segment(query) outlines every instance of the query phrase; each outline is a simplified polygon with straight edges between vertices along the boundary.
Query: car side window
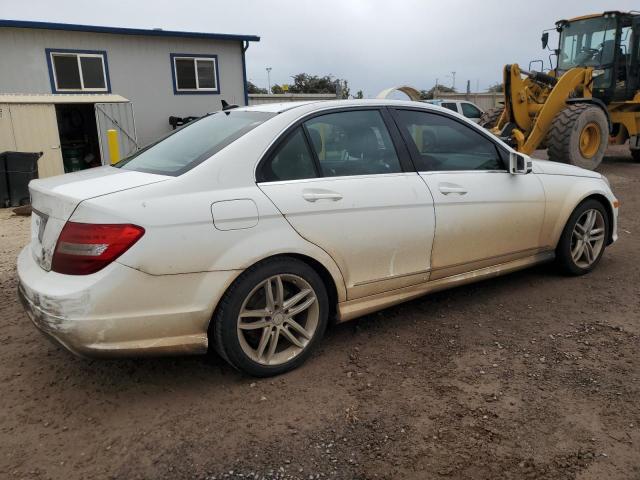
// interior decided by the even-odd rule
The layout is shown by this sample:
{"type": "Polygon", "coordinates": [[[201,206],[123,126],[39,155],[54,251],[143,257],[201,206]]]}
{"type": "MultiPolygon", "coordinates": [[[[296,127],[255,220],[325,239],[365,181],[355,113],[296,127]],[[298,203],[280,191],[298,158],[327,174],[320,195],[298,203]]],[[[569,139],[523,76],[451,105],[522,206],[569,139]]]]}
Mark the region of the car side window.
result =
{"type": "Polygon", "coordinates": [[[272,181],[293,180],[317,177],[314,161],[301,127],[298,127],[285,139],[277,149],[274,154],[263,166],[261,172],[262,176],[261,181],[272,181]]]}
{"type": "Polygon", "coordinates": [[[458,111],[456,103],[452,102],[445,102],[441,103],[441,105],[442,107],[453,111],[457,113],[458,113],[458,111]]]}
{"type": "Polygon", "coordinates": [[[494,170],[505,170],[504,164],[497,147],[492,141],[471,127],[444,115],[408,110],[397,110],[401,128],[411,140],[415,149],[413,155],[418,171],[494,170]]]}
{"type": "Polygon", "coordinates": [[[463,115],[468,118],[480,118],[482,114],[480,110],[472,104],[468,103],[461,103],[462,111],[463,115]]]}
{"type": "Polygon", "coordinates": [[[322,176],[327,177],[391,173],[402,172],[401,166],[395,148],[380,112],[376,110],[362,110],[332,113],[315,117],[305,123],[314,150],[318,158],[322,176]]]}

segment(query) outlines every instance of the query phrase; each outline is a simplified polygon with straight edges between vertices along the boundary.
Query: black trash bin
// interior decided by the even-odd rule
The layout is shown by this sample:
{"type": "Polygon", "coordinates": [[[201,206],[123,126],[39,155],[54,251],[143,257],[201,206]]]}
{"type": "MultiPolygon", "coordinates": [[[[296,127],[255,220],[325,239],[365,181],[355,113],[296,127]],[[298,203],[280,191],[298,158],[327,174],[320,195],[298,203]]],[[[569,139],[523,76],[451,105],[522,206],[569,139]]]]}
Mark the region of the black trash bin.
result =
{"type": "Polygon", "coordinates": [[[7,151],[0,153],[0,206],[5,207],[15,207],[31,203],[28,187],[29,182],[33,179],[38,178],[38,159],[42,156],[42,152],[33,153],[7,151]]]}

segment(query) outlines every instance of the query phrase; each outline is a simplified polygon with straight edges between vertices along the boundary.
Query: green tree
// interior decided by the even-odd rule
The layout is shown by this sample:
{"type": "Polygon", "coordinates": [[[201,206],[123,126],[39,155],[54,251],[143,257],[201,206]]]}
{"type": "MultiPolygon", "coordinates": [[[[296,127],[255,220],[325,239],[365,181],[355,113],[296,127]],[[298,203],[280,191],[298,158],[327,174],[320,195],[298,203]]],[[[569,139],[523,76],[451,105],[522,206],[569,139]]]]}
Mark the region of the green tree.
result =
{"type": "Polygon", "coordinates": [[[504,91],[504,84],[500,82],[496,82],[496,83],[492,85],[488,88],[488,92],[492,92],[501,93],[504,91]]]}
{"type": "Polygon", "coordinates": [[[271,93],[274,94],[283,94],[285,93],[283,89],[280,85],[276,84],[271,87],[271,93]]]}
{"type": "Polygon", "coordinates": [[[358,90],[354,98],[357,99],[363,99],[364,97],[363,92],[362,90],[358,90]]]}
{"type": "MultiPolygon", "coordinates": [[[[434,99],[434,95],[436,90],[436,86],[435,86],[428,90],[420,90],[420,100],[429,100],[434,99]]],[[[437,85],[437,91],[440,95],[440,93],[457,93],[457,91],[453,88],[442,85],[437,85]]]]}
{"type": "Polygon", "coordinates": [[[344,99],[349,98],[350,92],[347,80],[336,78],[331,75],[319,76],[300,73],[292,77],[294,82],[289,86],[289,93],[315,93],[338,94],[339,97],[344,99]]]}
{"type": "Polygon", "coordinates": [[[248,93],[253,94],[266,94],[268,93],[267,89],[258,87],[250,81],[248,81],[247,84],[247,89],[248,93]]]}

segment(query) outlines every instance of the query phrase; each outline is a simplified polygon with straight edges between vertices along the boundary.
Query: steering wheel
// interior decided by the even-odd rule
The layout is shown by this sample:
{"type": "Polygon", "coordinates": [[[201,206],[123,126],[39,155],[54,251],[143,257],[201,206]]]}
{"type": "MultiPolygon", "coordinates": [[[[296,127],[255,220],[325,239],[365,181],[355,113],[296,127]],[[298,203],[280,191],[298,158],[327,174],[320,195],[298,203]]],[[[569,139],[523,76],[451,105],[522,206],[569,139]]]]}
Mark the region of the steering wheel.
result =
{"type": "Polygon", "coordinates": [[[582,47],[582,50],[581,48],[580,53],[587,53],[591,55],[592,56],[599,53],[600,51],[600,50],[596,48],[582,47]]]}
{"type": "Polygon", "coordinates": [[[598,54],[600,53],[600,50],[593,48],[586,47],[582,47],[576,57],[576,64],[582,66],[587,62],[592,59],[598,54]]]}

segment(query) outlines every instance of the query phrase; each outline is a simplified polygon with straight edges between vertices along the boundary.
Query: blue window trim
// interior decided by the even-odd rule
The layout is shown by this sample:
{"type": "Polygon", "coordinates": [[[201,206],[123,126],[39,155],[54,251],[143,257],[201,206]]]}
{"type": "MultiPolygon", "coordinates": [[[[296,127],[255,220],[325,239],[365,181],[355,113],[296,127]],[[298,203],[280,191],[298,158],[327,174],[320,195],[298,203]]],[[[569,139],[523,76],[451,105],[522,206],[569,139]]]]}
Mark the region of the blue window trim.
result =
{"type": "Polygon", "coordinates": [[[46,48],[45,53],[47,64],[51,88],[51,93],[70,94],[111,94],[111,88],[107,52],[103,50],[82,50],[72,49],[50,48],[46,48]],[[89,54],[102,55],[103,59],[106,81],[106,90],[57,90],[52,62],[51,53],[62,53],[89,54]]]}
{"type": "Polygon", "coordinates": [[[219,64],[218,55],[214,54],[200,54],[178,53],[170,53],[170,64],[172,75],[172,79],[174,95],[219,95],[221,91],[219,79],[219,64]],[[189,91],[185,90],[178,90],[177,85],[177,76],[174,59],[177,58],[207,58],[215,60],[215,70],[216,90],[193,90],[189,91]]]}
{"type": "Polygon", "coordinates": [[[245,42],[242,46],[242,62],[243,80],[244,96],[245,106],[249,106],[248,87],[246,71],[246,64],[245,53],[249,46],[249,42],[245,42]]]}

